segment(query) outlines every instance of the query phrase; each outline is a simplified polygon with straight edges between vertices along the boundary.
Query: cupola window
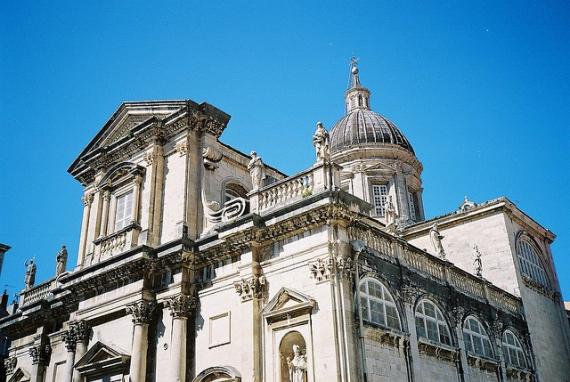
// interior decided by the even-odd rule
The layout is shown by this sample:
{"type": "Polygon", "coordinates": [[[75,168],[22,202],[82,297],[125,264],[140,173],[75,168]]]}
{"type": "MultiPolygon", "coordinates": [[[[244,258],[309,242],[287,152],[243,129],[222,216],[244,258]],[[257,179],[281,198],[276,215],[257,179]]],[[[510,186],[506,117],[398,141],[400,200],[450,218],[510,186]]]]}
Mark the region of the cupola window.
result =
{"type": "Polygon", "coordinates": [[[409,207],[410,219],[416,221],[417,219],[417,208],[415,199],[415,195],[412,191],[408,190],[407,194],[409,207]]]}
{"type": "Polygon", "coordinates": [[[372,185],[373,196],[373,200],[374,210],[376,216],[383,217],[385,216],[386,205],[388,198],[388,189],[387,185],[372,185]]]}

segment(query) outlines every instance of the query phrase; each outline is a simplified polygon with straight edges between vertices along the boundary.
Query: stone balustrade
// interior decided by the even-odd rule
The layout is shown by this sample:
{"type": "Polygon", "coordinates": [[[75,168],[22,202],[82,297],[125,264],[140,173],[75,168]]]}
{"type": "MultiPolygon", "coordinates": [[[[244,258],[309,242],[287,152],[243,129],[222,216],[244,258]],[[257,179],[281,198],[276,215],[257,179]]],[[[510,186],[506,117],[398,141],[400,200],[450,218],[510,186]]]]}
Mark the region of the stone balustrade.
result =
{"type": "Polygon", "coordinates": [[[137,245],[138,245],[138,239],[141,228],[135,225],[131,225],[119,231],[98,239],[94,241],[94,255],[101,259],[107,258],[120,253],[137,245]]]}
{"type": "Polygon", "coordinates": [[[28,290],[22,291],[20,298],[20,305],[23,306],[27,305],[43,300],[47,299],[48,296],[55,285],[55,279],[52,279],[36,286],[28,290]]]}
{"type": "Polygon", "coordinates": [[[333,163],[319,163],[314,166],[304,171],[273,183],[254,191],[249,194],[251,211],[257,213],[286,205],[292,203],[301,199],[328,189],[333,189],[340,185],[339,166],[333,163]]]}
{"type": "Polygon", "coordinates": [[[351,227],[349,234],[350,240],[361,240],[365,242],[367,247],[383,255],[395,257],[405,266],[416,270],[430,277],[446,282],[458,290],[468,295],[483,301],[487,301],[492,305],[502,310],[508,311],[517,315],[523,315],[522,303],[520,299],[493,285],[488,281],[471,274],[455,266],[449,262],[436,257],[386,233],[379,229],[371,228],[351,227]]]}

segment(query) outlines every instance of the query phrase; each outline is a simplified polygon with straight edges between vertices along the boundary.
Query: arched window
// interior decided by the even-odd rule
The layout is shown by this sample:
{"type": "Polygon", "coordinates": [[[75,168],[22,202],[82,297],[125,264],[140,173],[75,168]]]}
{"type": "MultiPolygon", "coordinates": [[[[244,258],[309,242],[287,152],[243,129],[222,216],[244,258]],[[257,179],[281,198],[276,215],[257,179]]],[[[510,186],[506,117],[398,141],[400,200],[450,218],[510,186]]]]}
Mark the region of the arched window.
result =
{"type": "Polygon", "coordinates": [[[371,278],[364,278],[360,284],[360,304],[363,317],[366,321],[394,329],[401,330],[401,326],[396,306],[393,298],[385,286],[376,280],[371,278]]]}
{"type": "Polygon", "coordinates": [[[463,335],[467,352],[480,356],[491,358],[493,358],[493,353],[490,340],[488,335],[482,324],[473,316],[468,316],[464,322],[463,329],[463,335]]]}
{"type": "Polygon", "coordinates": [[[235,183],[227,183],[224,188],[224,204],[228,202],[230,200],[237,198],[247,198],[247,191],[244,187],[239,184],[235,183]]]}
{"type": "Polygon", "coordinates": [[[549,284],[547,274],[543,266],[538,253],[539,253],[536,247],[528,236],[522,235],[517,242],[517,254],[520,262],[520,266],[522,274],[530,278],[545,287],[549,287],[549,284]]]}
{"type": "Polygon", "coordinates": [[[428,300],[422,300],[417,306],[415,314],[415,323],[418,337],[423,337],[435,342],[451,345],[451,338],[448,326],[439,308],[435,304],[428,300]]]}
{"type": "Polygon", "coordinates": [[[526,362],[523,349],[521,344],[519,340],[515,334],[511,330],[506,330],[503,335],[502,341],[503,349],[503,353],[505,364],[521,368],[526,368],[526,362]]]}

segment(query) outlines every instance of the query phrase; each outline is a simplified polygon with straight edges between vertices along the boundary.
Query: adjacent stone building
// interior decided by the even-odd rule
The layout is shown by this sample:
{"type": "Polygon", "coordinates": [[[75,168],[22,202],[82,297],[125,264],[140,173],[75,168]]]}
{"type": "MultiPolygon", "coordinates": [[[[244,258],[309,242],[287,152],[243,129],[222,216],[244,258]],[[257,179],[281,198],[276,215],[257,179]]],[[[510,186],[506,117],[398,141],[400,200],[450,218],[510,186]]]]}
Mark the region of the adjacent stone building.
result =
{"type": "Polygon", "coordinates": [[[26,289],[21,294],[18,309],[0,321],[0,328],[12,341],[4,364],[8,381],[161,381],[292,381],[569,381],[570,333],[550,248],[555,236],[504,197],[478,204],[467,199],[452,213],[426,221],[422,198],[422,166],[411,144],[395,124],[370,109],[370,91],[361,85],[357,65],[352,63],[345,115],[329,132],[319,123],[313,138],[317,160],[313,166],[290,177],[264,164],[256,152],[246,155],[219,140],[231,117],[210,104],[187,101],[124,102],[68,169],[84,187],[81,235],[76,268],[65,273],[66,249],[59,251],[56,277],[34,286],[35,268],[29,265],[26,289]]]}

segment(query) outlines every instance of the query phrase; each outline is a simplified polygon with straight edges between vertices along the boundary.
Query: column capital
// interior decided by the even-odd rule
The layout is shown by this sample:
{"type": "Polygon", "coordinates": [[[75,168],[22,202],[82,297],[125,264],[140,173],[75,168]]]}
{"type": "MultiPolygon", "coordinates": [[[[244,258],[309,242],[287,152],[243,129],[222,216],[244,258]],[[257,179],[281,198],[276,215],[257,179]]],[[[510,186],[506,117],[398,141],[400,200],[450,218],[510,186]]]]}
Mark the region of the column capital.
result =
{"type": "Polygon", "coordinates": [[[84,195],[83,195],[81,199],[83,204],[85,207],[90,206],[94,199],[93,193],[88,193],[84,195]]]}
{"type": "Polygon", "coordinates": [[[10,374],[14,373],[17,363],[17,359],[16,357],[12,357],[10,358],[6,358],[4,361],[4,365],[5,371],[7,375],[10,374]]]}
{"type": "Polygon", "coordinates": [[[185,318],[189,317],[192,311],[196,305],[196,297],[190,296],[183,294],[179,294],[169,298],[169,299],[165,301],[165,306],[169,308],[171,312],[171,316],[174,318],[185,318]]]}
{"type": "Polygon", "coordinates": [[[77,342],[77,338],[76,334],[72,328],[63,333],[63,340],[65,343],[66,348],[68,352],[75,352],[77,342]]]}
{"type": "Polygon", "coordinates": [[[82,320],[78,321],[74,321],[69,323],[70,329],[74,334],[76,342],[83,343],[87,343],[89,339],[90,332],[90,328],[86,321],[82,320]]]}
{"type": "Polygon", "coordinates": [[[29,354],[32,359],[32,363],[33,365],[38,364],[44,364],[47,359],[48,359],[51,352],[51,347],[48,345],[37,345],[30,348],[29,349],[29,354]]]}
{"type": "Polygon", "coordinates": [[[126,306],[127,312],[131,314],[134,325],[142,325],[149,324],[152,318],[152,314],[154,310],[156,305],[155,301],[140,300],[126,306]]]}

